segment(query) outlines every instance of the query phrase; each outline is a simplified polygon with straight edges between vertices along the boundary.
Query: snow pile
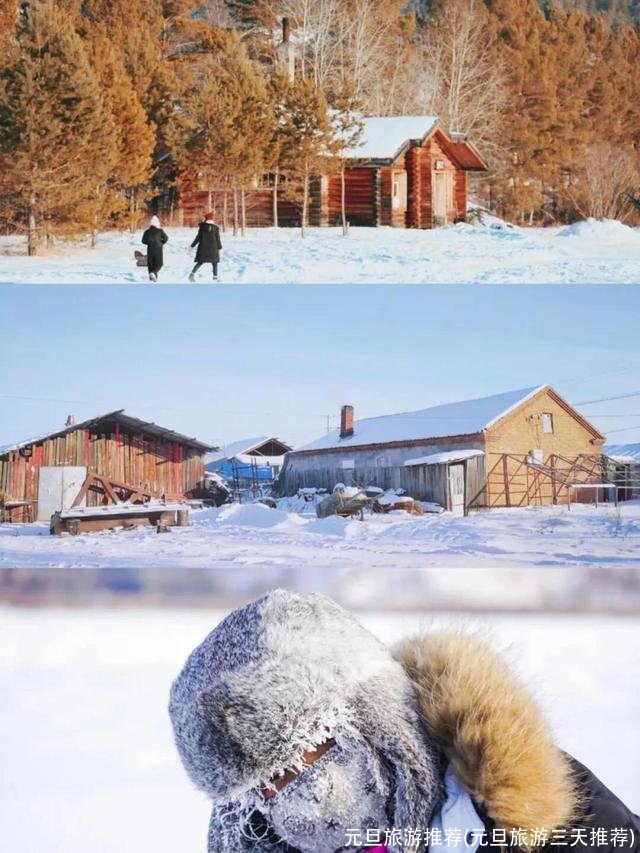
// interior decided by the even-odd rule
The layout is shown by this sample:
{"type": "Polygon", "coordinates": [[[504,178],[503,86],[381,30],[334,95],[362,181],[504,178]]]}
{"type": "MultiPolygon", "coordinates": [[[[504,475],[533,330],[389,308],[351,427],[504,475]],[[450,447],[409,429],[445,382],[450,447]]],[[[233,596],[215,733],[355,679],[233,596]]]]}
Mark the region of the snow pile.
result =
{"type": "Polygon", "coordinates": [[[627,242],[636,247],[640,244],[640,230],[616,220],[607,219],[603,220],[589,218],[561,228],[557,233],[557,237],[570,238],[581,240],[607,241],[616,242],[627,242]]]}
{"type": "MultiPolygon", "coordinates": [[[[533,228],[485,227],[464,223],[432,230],[352,227],[346,239],[339,228],[310,228],[304,241],[296,229],[250,229],[245,238],[222,234],[223,248],[220,270],[220,283],[483,283],[550,283],[637,282],[640,265],[640,230],[616,223],[591,221],[562,228],[533,228]]],[[[26,240],[22,237],[0,237],[0,283],[98,283],[149,284],[145,269],[136,268],[132,253],[139,248],[140,234],[108,232],[101,235],[98,247],[92,250],[86,241],[60,243],[53,254],[32,258],[26,257],[26,240]]],[[[195,230],[168,227],[169,237],[159,283],[187,283],[194,252],[189,248],[195,230]]],[[[195,283],[211,285],[206,274],[201,273],[195,283]]]]}
{"type": "Polygon", "coordinates": [[[394,491],[390,491],[385,493],[376,499],[377,503],[383,506],[390,506],[400,504],[410,504],[414,503],[414,497],[399,495],[394,491]]]}
{"type": "Polygon", "coordinates": [[[277,566],[284,570],[313,566],[319,569],[390,568],[533,566],[637,567],[640,550],[640,501],[628,501],[618,507],[575,504],[571,507],[538,507],[490,510],[459,518],[449,513],[429,513],[418,517],[404,512],[366,514],[363,521],[331,518],[315,519],[315,504],[307,504],[304,513],[293,512],[281,501],[276,510],[257,504],[235,504],[216,509],[191,512],[191,527],[173,528],[168,535],[159,537],[151,528],[51,538],[47,524],[0,524],[0,566],[19,567],[190,567],[223,568],[232,563],[235,568],[277,566]]]}

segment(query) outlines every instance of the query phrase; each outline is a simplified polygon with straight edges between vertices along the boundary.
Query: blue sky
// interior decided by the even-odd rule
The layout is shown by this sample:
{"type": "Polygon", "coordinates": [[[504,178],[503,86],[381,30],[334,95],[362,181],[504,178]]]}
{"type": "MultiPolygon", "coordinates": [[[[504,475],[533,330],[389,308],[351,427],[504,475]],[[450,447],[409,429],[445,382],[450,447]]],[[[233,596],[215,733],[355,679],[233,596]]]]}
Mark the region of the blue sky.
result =
{"type": "MultiPolygon", "coordinates": [[[[341,404],[352,403],[360,417],[407,410],[546,383],[553,384],[572,404],[640,392],[640,287],[631,285],[551,286],[249,286],[239,287],[145,286],[18,286],[3,286],[0,297],[0,445],[61,428],[69,413],[79,420],[116,408],[215,443],[269,433],[298,444],[324,433],[329,415],[333,427],[341,404]]],[[[582,411],[616,443],[640,441],[640,395],[582,406],[582,411]]]]}

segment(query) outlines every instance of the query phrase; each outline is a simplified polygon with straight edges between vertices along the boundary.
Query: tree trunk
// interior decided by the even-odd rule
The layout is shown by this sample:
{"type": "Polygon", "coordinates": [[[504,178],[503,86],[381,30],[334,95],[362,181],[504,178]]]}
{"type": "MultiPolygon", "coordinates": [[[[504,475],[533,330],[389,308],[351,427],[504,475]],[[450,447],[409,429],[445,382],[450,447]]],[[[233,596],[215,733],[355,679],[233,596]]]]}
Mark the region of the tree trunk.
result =
{"type": "Polygon", "coordinates": [[[308,206],[309,180],[308,173],[305,173],[303,184],[303,200],[301,224],[301,237],[304,238],[306,234],[307,212],[308,206]]]}
{"type": "Polygon", "coordinates": [[[348,232],[348,229],[346,217],[346,190],[345,171],[344,162],[341,169],[341,206],[342,226],[343,236],[347,236],[348,232]]]}
{"type": "Polygon", "coordinates": [[[98,217],[96,214],[94,217],[93,227],[91,233],[91,248],[94,249],[97,247],[98,241],[98,217]]]}
{"type": "Polygon", "coordinates": [[[279,226],[278,203],[279,178],[280,178],[279,172],[276,170],[274,177],[274,184],[272,200],[273,204],[273,226],[278,229],[279,226]]]}
{"type": "Polygon", "coordinates": [[[28,212],[28,256],[35,256],[37,253],[37,233],[35,209],[35,200],[32,196],[30,200],[28,212]]]}
{"type": "Polygon", "coordinates": [[[228,194],[226,189],[224,190],[223,205],[223,233],[226,233],[227,229],[228,221],[228,194]]]}
{"type": "Polygon", "coordinates": [[[236,236],[238,231],[239,212],[238,209],[238,192],[235,187],[233,190],[233,235],[236,236]]]}
{"type": "Polygon", "coordinates": [[[241,190],[241,236],[245,237],[246,227],[246,192],[244,186],[241,190]]]}
{"type": "Polygon", "coordinates": [[[212,209],[212,190],[208,188],[207,199],[207,211],[211,211],[212,209]]]}

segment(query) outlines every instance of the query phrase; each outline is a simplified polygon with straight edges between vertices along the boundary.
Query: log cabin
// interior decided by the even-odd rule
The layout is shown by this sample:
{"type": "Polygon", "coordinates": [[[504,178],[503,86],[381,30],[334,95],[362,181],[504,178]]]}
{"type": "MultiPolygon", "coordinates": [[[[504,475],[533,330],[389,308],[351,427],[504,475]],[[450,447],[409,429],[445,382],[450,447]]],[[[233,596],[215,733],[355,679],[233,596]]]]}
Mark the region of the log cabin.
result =
{"type": "MultiPolygon", "coordinates": [[[[603,451],[605,436],[552,388],[547,385],[431,407],[423,410],[355,420],[353,406],[342,406],[339,428],[288,454],[275,489],[279,496],[293,495],[301,488],[317,487],[332,490],[338,482],[364,487],[373,486],[385,489],[403,489],[415,499],[438,503],[447,510],[463,515],[474,509],[569,503],[576,499],[574,485],[602,483],[608,469],[603,451]]],[[[581,489],[579,500],[594,499],[594,490],[581,489]]]]}
{"type": "MultiPolygon", "coordinates": [[[[0,449],[0,493],[5,507],[4,516],[5,521],[48,521],[54,512],[70,508],[87,476],[91,472],[127,487],[119,490],[121,494],[132,488],[153,496],[179,499],[192,496],[204,478],[204,455],[216,448],[195,439],[129,415],[122,410],[116,410],[76,424],[70,416],[63,429],[0,449]]],[[[97,506],[103,502],[104,493],[91,489],[86,496],[86,506],[97,506]]]]}
{"type": "MultiPolygon", "coordinates": [[[[363,118],[363,133],[360,145],[345,152],[346,214],[351,226],[381,226],[428,229],[466,220],[468,208],[468,173],[486,171],[487,165],[476,147],[464,135],[446,132],[435,116],[375,116],[363,118]]],[[[252,227],[274,226],[277,206],[277,222],[282,227],[300,226],[301,210],[298,204],[288,199],[282,189],[274,190],[274,175],[265,175],[256,179],[253,187],[247,194],[247,226],[252,227]]],[[[198,177],[183,175],[178,180],[177,224],[192,227],[198,224],[207,210],[213,209],[221,221],[225,205],[230,210],[230,194],[210,190],[199,181],[198,177]]],[[[335,172],[312,181],[309,221],[312,226],[337,225],[341,222],[341,175],[335,172]]]]}

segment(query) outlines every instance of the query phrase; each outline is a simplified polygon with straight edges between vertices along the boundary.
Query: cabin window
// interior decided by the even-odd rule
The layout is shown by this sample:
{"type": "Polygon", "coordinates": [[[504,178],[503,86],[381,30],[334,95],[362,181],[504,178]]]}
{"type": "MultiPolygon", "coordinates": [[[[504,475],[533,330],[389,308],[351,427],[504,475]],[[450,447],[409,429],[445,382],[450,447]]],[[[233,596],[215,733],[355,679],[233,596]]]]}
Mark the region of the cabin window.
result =
{"type": "Polygon", "coordinates": [[[553,423],[553,415],[550,413],[542,413],[542,419],[543,433],[547,434],[551,434],[554,432],[553,423]]]}
{"type": "Polygon", "coordinates": [[[543,450],[539,448],[534,448],[536,449],[531,450],[529,457],[529,462],[532,464],[542,465],[544,460],[543,450]]]}
{"type": "Polygon", "coordinates": [[[342,469],[345,470],[354,470],[355,468],[355,461],[353,460],[343,460],[342,463],[342,469]]]}

